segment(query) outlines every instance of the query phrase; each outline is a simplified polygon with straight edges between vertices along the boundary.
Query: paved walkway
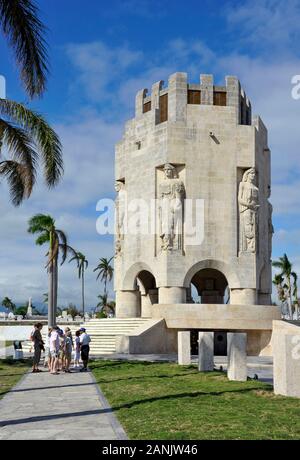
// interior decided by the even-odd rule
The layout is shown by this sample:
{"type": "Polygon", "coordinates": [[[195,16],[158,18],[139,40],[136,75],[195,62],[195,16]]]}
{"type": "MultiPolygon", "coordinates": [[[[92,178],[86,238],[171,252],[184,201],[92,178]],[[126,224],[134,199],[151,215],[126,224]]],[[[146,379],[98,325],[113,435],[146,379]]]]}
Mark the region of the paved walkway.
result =
{"type": "Polygon", "coordinates": [[[46,371],[41,373],[31,374],[26,374],[16,387],[11,390],[0,402],[0,440],[48,439],[53,440],[106,440],[127,439],[125,432],[113,414],[106,400],[96,384],[91,373],[82,373],[76,372],[69,374],[51,375],[46,371]]]}

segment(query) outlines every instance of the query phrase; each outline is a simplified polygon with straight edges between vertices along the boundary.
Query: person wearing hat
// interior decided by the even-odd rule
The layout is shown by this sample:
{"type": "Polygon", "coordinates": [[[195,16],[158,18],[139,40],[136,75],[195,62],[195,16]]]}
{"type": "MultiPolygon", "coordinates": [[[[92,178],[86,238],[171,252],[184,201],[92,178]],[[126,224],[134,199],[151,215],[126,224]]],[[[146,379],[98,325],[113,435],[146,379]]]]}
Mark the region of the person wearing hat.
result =
{"type": "Polygon", "coordinates": [[[80,369],[80,372],[86,372],[89,359],[89,353],[90,349],[89,344],[91,340],[90,336],[86,333],[86,329],[81,327],[80,332],[80,343],[81,357],[83,364],[83,368],[80,369]]]}

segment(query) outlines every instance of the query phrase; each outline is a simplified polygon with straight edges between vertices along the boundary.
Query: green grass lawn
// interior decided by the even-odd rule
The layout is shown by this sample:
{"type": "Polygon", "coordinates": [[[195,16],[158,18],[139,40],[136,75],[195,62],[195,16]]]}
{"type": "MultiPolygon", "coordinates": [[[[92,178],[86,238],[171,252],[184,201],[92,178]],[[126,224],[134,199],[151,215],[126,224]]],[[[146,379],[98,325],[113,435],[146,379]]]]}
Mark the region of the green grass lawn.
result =
{"type": "Polygon", "coordinates": [[[31,362],[27,361],[21,362],[8,359],[6,360],[0,360],[0,399],[15,385],[29,368],[31,362]]]}
{"type": "Polygon", "coordinates": [[[220,372],[198,373],[196,366],[181,366],[169,363],[126,362],[116,361],[93,361],[90,366],[101,388],[130,439],[168,440],[201,439],[300,439],[300,399],[275,396],[270,385],[252,380],[245,382],[228,382],[226,375],[220,372]]]}

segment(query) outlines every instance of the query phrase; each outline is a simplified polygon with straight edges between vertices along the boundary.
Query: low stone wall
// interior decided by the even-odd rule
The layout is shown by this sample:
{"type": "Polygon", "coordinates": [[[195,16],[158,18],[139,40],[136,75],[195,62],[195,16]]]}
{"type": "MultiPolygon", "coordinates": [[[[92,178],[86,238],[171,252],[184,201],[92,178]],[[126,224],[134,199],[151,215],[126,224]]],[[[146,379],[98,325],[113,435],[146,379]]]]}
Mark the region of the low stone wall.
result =
{"type": "Polygon", "coordinates": [[[167,329],[165,321],[162,319],[157,319],[146,325],[129,334],[116,337],[116,353],[135,354],[152,354],[159,353],[157,354],[172,353],[177,351],[177,330],[173,330],[167,329]]]}

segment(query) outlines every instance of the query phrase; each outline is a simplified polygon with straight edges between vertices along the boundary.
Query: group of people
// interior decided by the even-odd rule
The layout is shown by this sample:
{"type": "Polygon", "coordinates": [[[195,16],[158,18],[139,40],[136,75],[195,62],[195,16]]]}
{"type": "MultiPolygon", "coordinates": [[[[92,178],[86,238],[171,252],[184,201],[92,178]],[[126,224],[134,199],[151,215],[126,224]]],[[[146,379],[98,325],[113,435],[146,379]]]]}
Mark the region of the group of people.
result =
{"type": "Polygon", "coordinates": [[[81,358],[83,365],[79,372],[86,372],[89,359],[89,344],[91,340],[84,327],[75,332],[75,338],[73,339],[72,333],[69,327],[66,327],[64,331],[57,326],[49,328],[47,339],[46,350],[45,349],[45,344],[42,337],[41,331],[44,326],[40,323],[36,323],[30,337],[33,343],[34,349],[33,366],[32,373],[41,372],[39,369],[39,365],[41,357],[41,352],[45,350],[45,363],[44,365],[48,367],[50,373],[56,375],[61,371],[68,373],[72,371],[70,369],[72,358],[72,353],[74,353],[74,368],[78,368],[80,359],[81,358]]]}

